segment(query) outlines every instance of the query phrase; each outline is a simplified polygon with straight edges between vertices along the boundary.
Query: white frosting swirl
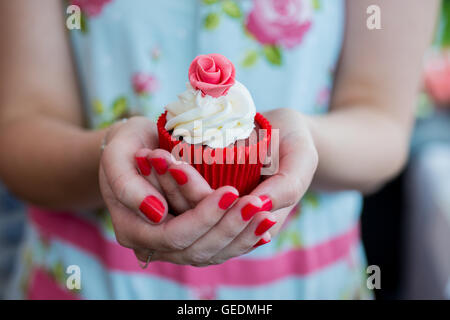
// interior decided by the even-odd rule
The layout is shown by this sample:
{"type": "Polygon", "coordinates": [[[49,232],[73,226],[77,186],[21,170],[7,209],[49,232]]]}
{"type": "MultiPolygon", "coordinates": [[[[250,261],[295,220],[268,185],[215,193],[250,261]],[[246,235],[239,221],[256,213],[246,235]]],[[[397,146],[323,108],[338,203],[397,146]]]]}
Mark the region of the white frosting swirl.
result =
{"type": "Polygon", "coordinates": [[[181,136],[187,143],[194,144],[201,143],[212,148],[223,148],[241,139],[245,139],[249,137],[254,127],[254,118],[256,113],[256,109],[252,98],[246,87],[242,84],[236,81],[225,96],[221,96],[217,98],[208,95],[202,96],[201,90],[196,90],[187,82],[187,90],[178,95],[178,100],[166,106],[167,112],[167,121],[165,127],[166,130],[173,130],[172,136],[177,138],[181,136]]]}

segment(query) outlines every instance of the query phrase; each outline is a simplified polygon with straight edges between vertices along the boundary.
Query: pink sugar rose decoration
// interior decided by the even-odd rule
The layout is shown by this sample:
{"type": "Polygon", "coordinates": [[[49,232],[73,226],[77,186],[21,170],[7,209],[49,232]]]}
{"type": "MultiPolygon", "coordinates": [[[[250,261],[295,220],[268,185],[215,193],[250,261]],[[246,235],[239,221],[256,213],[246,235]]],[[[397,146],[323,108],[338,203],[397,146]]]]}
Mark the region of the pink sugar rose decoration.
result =
{"type": "Polygon", "coordinates": [[[261,44],[268,45],[280,45],[288,48],[292,48],[301,43],[305,34],[311,28],[311,20],[313,9],[309,0],[255,0],[253,9],[247,17],[246,28],[261,44]]]}
{"type": "Polygon", "coordinates": [[[80,7],[81,9],[87,16],[92,17],[98,16],[102,11],[104,6],[113,0],[72,0],[71,3],[72,5],[76,5],[80,7]]]}
{"type": "Polygon", "coordinates": [[[227,94],[228,90],[235,82],[235,69],[233,64],[224,56],[220,54],[210,54],[206,55],[200,55],[195,58],[190,65],[188,75],[190,83],[193,88],[202,92],[202,95],[209,95],[216,98],[227,94]]]}
{"type": "Polygon", "coordinates": [[[425,86],[427,91],[436,104],[440,106],[450,106],[450,50],[447,54],[443,53],[443,54],[433,58],[426,64],[425,69],[425,86]]]}
{"type": "Polygon", "coordinates": [[[159,83],[157,79],[154,75],[141,72],[137,73],[135,73],[132,78],[132,83],[134,91],[139,95],[151,94],[157,91],[159,87],[159,83]]]}

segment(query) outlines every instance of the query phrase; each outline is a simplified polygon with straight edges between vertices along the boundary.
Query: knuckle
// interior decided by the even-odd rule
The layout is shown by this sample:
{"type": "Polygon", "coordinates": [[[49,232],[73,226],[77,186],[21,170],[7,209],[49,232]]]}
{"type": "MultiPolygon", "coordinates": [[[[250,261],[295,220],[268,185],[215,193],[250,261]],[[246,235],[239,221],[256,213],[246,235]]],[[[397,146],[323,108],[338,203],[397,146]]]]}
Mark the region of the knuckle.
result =
{"type": "Polygon", "coordinates": [[[125,174],[122,173],[113,180],[111,184],[111,187],[113,191],[118,199],[122,199],[126,191],[127,185],[129,181],[129,179],[127,179],[125,174]]]}
{"type": "Polygon", "coordinates": [[[242,242],[236,245],[236,252],[237,252],[233,257],[240,255],[241,255],[246,252],[251,248],[254,243],[249,240],[245,240],[247,241],[242,241],[242,242]]]}
{"type": "MultiPolygon", "coordinates": [[[[238,234],[236,230],[236,228],[234,228],[231,226],[228,225],[224,227],[221,232],[221,239],[228,241],[233,240],[238,234]]],[[[240,217],[239,218],[242,220],[240,217]]]]}
{"type": "Polygon", "coordinates": [[[219,218],[216,214],[211,214],[213,210],[207,210],[204,208],[199,209],[195,208],[192,210],[196,210],[196,218],[202,226],[208,229],[212,228],[217,222],[219,218]]]}
{"type": "Polygon", "coordinates": [[[291,206],[297,204],[301,197],[303,188],[303,184],[300,178],[293,178],[289,184],[287,184],[286,188],[284,191],[286,197],[286,201],[285,206],[291,206]]]}
{"type": "Polygon", "coordinates": [[[206,265],[210,264],[210,262],[211,256],[208,254],[204,252],[200,251],[194,251],[189,253],[189,259],[191,262],[191,264],[200,265],[206,265]]]}
{"type": "Polygon", "coordinates": [[[168,187],[168,186],[164,188],[164,192],[167,198],[170,199],[177,199],[181,196],[180,195],[178,191],[177,187],[168,187]]]}
{"type": "Polygon", "coordinates": [[[175,251],[180,251],[186,249],[189,245],[189,244],[186,240],[181,237],[174,234],[166,233],[165,231],[165,242],[168,249],[175,251]]]}

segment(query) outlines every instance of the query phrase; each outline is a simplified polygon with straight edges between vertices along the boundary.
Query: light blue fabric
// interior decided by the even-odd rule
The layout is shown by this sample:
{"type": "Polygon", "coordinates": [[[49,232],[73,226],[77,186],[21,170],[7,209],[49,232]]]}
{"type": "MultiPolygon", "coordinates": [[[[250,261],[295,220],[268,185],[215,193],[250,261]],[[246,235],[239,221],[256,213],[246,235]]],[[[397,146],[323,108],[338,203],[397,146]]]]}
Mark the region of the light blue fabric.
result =
{"type": "MultiPolygon", "coordinates": [[[[236,79],[246,85],[254,98],[258,112],[286,106],[310,114],[326,112],[335,69],[342,44],[345,17],[344,0],[304,0],[312,9],[310,18],[311,26],[299,45],[290,47],[263,45],[245,31],[246,19],[256,4],[251,0],[233,1],[239,12],[224,9],[222,1],[194,1],[167,0],[163,1],[133,0],[135,1],[113,0],[104,5],[99,15],[85,15],[83,31],[71,31],[73,49],[84,100],[85,109],[92,128],[104,127],[122,117],[140,113],[156,120],[166,104],[176,99],[176,95],[185,89],[189,64],[197,54],[220,53],[229,58],[236,66],[236,79]],[[133,86],[133,77],[138,73],[150,75],[154,82],[153,87],[142,93],[133,86]]],[[[32,252],[34,262],[51,270],[55,263],[82,265],[86,284],[81,293],[82,298],[135,298],[161,299],[198,298],[203,296],[188,288],[167,280],[140,275],[104,270],[100,261],[67,243],[55,241],[46,244],[44,252],[35,230],[30,230],[28,252],[32,252]]],[[[262,246],[244,258],[249,259],[268,258],[294,248],[315,246],[348,231],[358,224],[362,201],[361,194],[350,191],[338,193],[308,193],[302,203],[302,211],[294,217],[286,229],[268,245],[262,246]]],[[[358,298],[367,296],[364,290],[365,258],[360,243],[347,257],[310,275],[286,277],[266,286],[222,286],[215,289],[214,298],[265,298],[269,299],[358,298]]],[[[113,235],[98,222],[106,236],[111,239],[113,235]]]]}
{"type": "Polygon", "coordinates": [[[22,241],[24,231],[25,219],[24,205],[8,192],[4,186],[0,182],[0,299],[3,298],[6,289],[11,279],[17,258],[20,245],[22,241]]]}

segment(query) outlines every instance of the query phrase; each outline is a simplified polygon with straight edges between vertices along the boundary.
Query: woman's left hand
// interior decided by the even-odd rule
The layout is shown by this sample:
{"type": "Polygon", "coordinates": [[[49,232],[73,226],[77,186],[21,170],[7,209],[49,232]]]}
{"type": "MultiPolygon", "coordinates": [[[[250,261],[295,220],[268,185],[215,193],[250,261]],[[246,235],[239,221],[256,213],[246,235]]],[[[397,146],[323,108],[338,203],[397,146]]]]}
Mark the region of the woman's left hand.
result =
{"type": "MultiPolygon", "coordinates": [[[[264,180],[252,191],[251,195],[262,196],[268,196],[271,200],[273,212],[284,212],[286,208],[289,212],[301,199],[309,187],[311,183],[318,165],[319,159],[317,150],[305,116],[292,109],[282,108],[265,113],[264,116],[268,119],[272,126],[272,137],[271,144],[276,146],[272,147],[271,162],[278,161],[279,165],[275,173],[272,175],[263,176],[264,180]],[[278,140],[276,133],[276,129],[278,133],[278,140]]],[[[271,232],[275,233],[278,229],[274,228],[271,232]]]]}

